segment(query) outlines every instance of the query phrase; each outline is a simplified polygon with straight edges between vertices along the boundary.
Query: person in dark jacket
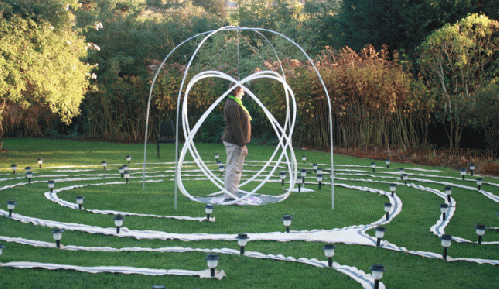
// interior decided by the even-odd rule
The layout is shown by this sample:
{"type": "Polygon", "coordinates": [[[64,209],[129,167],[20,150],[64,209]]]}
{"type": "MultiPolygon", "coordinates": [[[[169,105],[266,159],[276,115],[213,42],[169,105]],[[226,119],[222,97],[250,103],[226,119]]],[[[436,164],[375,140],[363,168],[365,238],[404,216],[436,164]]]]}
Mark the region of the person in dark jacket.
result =
{"type": "MultiPolygon", "coordinates": [[[[224,182],[225,182],[225,189],[235,195],[238,191],[239,184],[242,174],[242,170],[245,158],[248,154],[246,144],[250,142],[251,134],[251,118],[247,110],[241,101],[244,94],[244,90],[242,87],[238,87],[233,90],[234,95],[230,95],[225,104],[224,113],[225,129],[222,138],[224,144],[226,148],[227,158],[226,170],[224,182]]],[[[231,195],[225,194],[226,201],[234,200],[231,195]]]]}

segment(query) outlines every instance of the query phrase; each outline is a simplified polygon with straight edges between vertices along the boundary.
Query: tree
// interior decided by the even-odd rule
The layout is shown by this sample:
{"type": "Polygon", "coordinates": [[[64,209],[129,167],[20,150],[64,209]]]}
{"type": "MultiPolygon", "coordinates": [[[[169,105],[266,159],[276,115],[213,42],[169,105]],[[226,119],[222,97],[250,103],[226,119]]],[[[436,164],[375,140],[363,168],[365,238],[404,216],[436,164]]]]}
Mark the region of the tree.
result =
{"type": "Polygon", "coordinates": [[[446,131],[452,148],[457,148],[460,142],[462,130],[471,120],[469,115],[477,101],[476,97],[481,88],[499,80],[498,64],[499,52],[499,22],[477,14],[473,14],[459,21],[453,25],[448,24],[429,35],[418,49],[419,55],[418,63],[428,87],[432,89],[441,106],[441,113],[436,115],[438,119],[448,125],[446,131]]]}
{"type": "Polygon", "coordinates": [[[392,50],[405,50],[412,53],[416,47],[420,45],[429,34],[442,27],[447,23],[453,23],[465,17],[470,13],[477,13],[484,14],[493,19],[498,15],[498,1],[492,0],[436,0],[432,1],[420,0],[344,0],[343,9],[341,15],[342,28],[346,36],[346,45],[360,51],[367,44],[372,44],[378,50],[386,43],[392,50]]]}
{"type": "Polygon", "coordinates": [[[64,27],[71,27],[74,15],[68,12],[70,8],[76,9],[78,1],[76,0],[3,0],[0,4],[0,10],[3,11],[3,17],[8,19],[15,15],[19,16],[25,19],[31,19],[38,23],[42,21],[48,22],[57,29],[64,27]]]}
{"type": "Polygon", "coordinates": [[[25,19],[16,15],[11,15],[10,19],[0,18],[0,150],[3,143],[3,133],[2,114],[9,105],[14,103],[19,104],[25,109],[31,106],[41,106],[60,116],[63,122],[70,123],[72,118],[79,114],[79,107],[88,86],[88,79],[89,66],[79,60],[87,56],[86,45],[81,37],[70,28],[62,27],[58,30],[45,21],[41,20],[37,22],[31,19],[25,19]]]}
{"type": "Polygon", "coordinates": [[[219,16],[220,17],[226,17],[227,14],[225,1],[223,0],[192,0],[192,4],[195,6],[200,6],[204,8],[206,12],[212,13],[219,16]]]}

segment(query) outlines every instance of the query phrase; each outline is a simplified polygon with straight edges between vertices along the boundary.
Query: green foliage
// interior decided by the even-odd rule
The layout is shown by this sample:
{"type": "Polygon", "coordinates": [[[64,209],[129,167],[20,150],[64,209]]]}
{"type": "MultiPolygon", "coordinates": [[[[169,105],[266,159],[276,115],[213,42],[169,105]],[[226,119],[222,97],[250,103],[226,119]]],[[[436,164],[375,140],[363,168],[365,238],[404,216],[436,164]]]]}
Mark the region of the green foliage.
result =
{"type": "MultiPolygon", "coordinates": [[[[83,121],[87,122],[87,132],[90,137],[136,142],[144,139],[147,102],[149,94],[149,85],[158,65],[158,59],[163,59],[178,43],[195,34],[218,27],[222,24],[217,16],[204,12],[202,8],[187,5],[164,5],[155,13],[148,10],[138,1],[112,1],[96,0],[85,10],[81,9],[77,12],[78,26],[83,28],[88,42],[99,48],[91,51],[90,60],[91,64],[98,64],[96,85],[97,89],[88,95],[84,105],[86,112],[83,121]],[[154,13],[147,17],[148,13],[154,13]]],[[[159,79],[158,99],[166,100],[160,106],[153,106],[151,113],[150,136],[156,136],[158,124],[163,117],[171,118],[171,111],[176,104],[176,92],[163,90],[164,84],[169,79],[159,79]]],[[[173,59],[175,61],[185,61],[193,43],[180,49],[173,59]]]]}
{"type": "MultiPolygon", "coordinates": [[[[70,28],[61,27],[57,30],[45,21],[36,22],[30,19],[24,19],[14,14],[9,18],[0,19],[0,117],[5,108],[12,104],[16,103],[25,109],[31,106],[38,106],[60,116],[63,122],[70,123],[72,118],[80,113],[79,107],[88,86],[87,75],[90,67],[81,61],[87,56],[86,45],[81,37],[70,28]]],[[[0,135],[3,135],[3,129],[0,121],[0,135]]]]}
{"type": "Polygon", "coordinates": [[[9,19],[14,16],[19,16],[25,19],[31,19],[39,24],[44,21],[48,22],[57,29],[62,28],[67,28],[72,26],[71,21],[74,20],[74,16],[71,12],[70,8],[76,8],[78,0],[9,0],[5,0],[0,3],[0,10],[3,14],[3,17],[9,19]]]}
{"type": "Polygon", "coordinates": [[[477,14],[473,14],[459,21],[453,25],[448,24],[432,33],[418,48],[419,56],[418,64],[424,76],[428,86],[437,97],[440,109],[436,115],[441,122],[450,124],[447,133],[451,147],[458,148],[463,127],[469,125],[473,119],[469,117],[477,100],[477,93],[483,87],[491,83],[497,82],[498,78],[499,34],[499,22],[477,14]]]}
{"type": "Polygon", "coordinates": [[[476,96],[476,103],[473,108],[472,112],[470,116],[473,122],[473,127],[478,130],[485,132],[485,140],[486,148],[496,155],[499,153],[499,84],[495,83],[479,91],[476,96]]]}
{"type": "Polygon", "coordinates": [[[192,0],[192,4],[196,6],[200,6],[204,8],[207,12],[217,15],[220,17],[225,17],[227,14],[225,0],[192,0]]]}
{"type": "Polygon", "coordinates": [[[425,1],[399,0],[344,0],[343,11],[341,18],[346,44],[357,51],[367,44],[373,44],[378,50],[386,43],[391,49],[413,51],[433,31],[442,27],[447,23],[454,23],[470,13],[484,13],[495,20],[499,13],[497,1],[467,0],[447,0],[425,1]]]}

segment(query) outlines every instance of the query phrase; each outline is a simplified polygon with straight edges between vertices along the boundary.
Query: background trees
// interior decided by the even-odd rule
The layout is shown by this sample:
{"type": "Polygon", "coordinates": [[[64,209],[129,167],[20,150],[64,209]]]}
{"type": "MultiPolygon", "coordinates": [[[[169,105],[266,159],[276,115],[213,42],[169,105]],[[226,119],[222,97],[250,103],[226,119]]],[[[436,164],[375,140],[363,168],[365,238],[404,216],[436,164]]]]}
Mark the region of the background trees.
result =
{"type": "Polygon", "coordinates": [[[58,115],[64,123],[70,123],[73,117],[79,114],[79,106],[87,90],[89,66],[80,60],[85,58],[87,54],[85,41],[65,22],[69,17],[61,16],[54,19],[56,27],[44,19],[52,19],[53,10],[57,11],[61,14],[67,13],[64,8],[55,4],[47,8],[55,6],[62,9],[42,10],[48,14],[39,14],[38,18],[32,19],[30,10],[36,10],[37,5],[30,6],[10,5],[3,3],[3,16],[0,20],[0,139],[3,139],[4,130],[3,119],[9,111],[21,108],[26,109],[35,106],[58,115]],[[20,14],[12,13],[17,10],[22,10],[20,14]]]}
{"type": "Polygon", "coordinates": [[[415,0],[344,0],[342,12],[340,16],[343,30],[345,34],[345,44],[356,50],[363,48],[365,44],[372,44],[376,49],[380,49],[385,43],[393,50],[405,50],[412,54],[417,46],[433,31],[442,27],[447,23],[454,23],[472,13],[484,14],[493,19],[499,19],[499,5],[497,1],[489,0],[439,0],[433,1],[415,0]]]}
{"type": "MultiPolygon", "coordinates": [[[[164,57],[178,44],[195,34],[228,25],[269,28],[289,36],[303,47],[315,60],[326,82],[333,104],[336,145],[416,146],[430,144],[436,128],[430,122],[449,132],[449,144],[456,148],[463,133],[467,130],[485,134],[489,148],[499,147],[493,140],[495,123],[492,119],[475,117],[481,108],[494,116],[495,106],[491,105],[497,68],[495,47],[497,39],[494,33],[480,36],[481,26],[474,23],[466,36],[462,27],[455,31],[452,24],[472,13],[487,15],[489,20],[499,18],[499,2],[492,0],[438,0],[434,1],[392,0],[277,0],[234,1],[237,5],[227,5],[222,0],[63,0],[8,0],[0,2],[3,47],[1,60],[0,103],[7,109],[1,114],[7,135],[51,135],[51,131],[63,129],[77,135],[93,138],[135,142],[142,141],[145,122],[145,106],[152,77],[164,57]],[[21,64],[37,53],[37,62],[22,70],[12,59],[22,59],[21,64]],[[73,120],[73,126],[56,125],[55,117],[58,113],[67,122],[73,120]],[[439,56],[441,74],[433,70],[439,56]],[[9,42],[13,35],[19,36],[19,43],[9,42]],[[8,27],[12,21],[18,21],[14,29],[8,27]],[[70,63],[76,70],[65,70],[70,63]]],[[[326,147],[328,143],[325,99],[308,63],[294,47],[281,38],[268,33],[267,38],[274,46],[299,100],[300,126],[296,129],[306,136],[300,140],[307,146],[326,147]]],[[[217,69],[238,77],[243,77],[258,69],[277,69],[273,50],[261,37],[242,32],[216,37],[207,42],[195,59],[187,80],[200,70],[217,69]]],[[[184,68],[200,38],[183,46],[171,57],[154,90],[150,137],[154,140],[160,120],[174,119],[178,91],[184,68]]],[[[189,111],[192,122],[226,88],[227,82],[216,80],[207,80],[193,89],[189,111]]],[[[282,91],[272,83],[255,82],[252,88],[278,115],[283,106],[272,100],[282,91]]],[[[272,142],[272,131],[266,119],[257,106],[249,101],[248,106],[254,115],[255,136],[272,142]]],[[[207,124],[211,131],[197,140],[218,141],[214,133],[222,123],[218,117],[210,117],[207,124]]]]}

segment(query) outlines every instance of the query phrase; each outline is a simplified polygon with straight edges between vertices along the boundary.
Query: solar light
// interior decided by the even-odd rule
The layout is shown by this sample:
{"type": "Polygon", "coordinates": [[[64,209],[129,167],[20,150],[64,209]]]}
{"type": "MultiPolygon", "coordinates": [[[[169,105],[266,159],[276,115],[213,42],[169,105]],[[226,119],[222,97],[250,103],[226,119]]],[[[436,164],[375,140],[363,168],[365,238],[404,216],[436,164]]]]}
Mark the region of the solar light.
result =
{"type": "Polygon", "coordinates": [[[119,234],[120,228],[123,224],[124,219],[123,215],[119,214],[117,215],[113,218],[115,222],[116,228],[116,233],[119,234]]]}
{"type": "Polygon", "coordinates": [[[376,227],[375,230],[375,235],[377,239],[377,243],[376,246],[379,247],[380,247],[380,242],[381,240],[384,236],[386,229],[385,227],[376,227]]]}
{"type": "Polygon", "coordinates": [[[305,155],[302,155],[302,160],[305,164],[307,157],[305,155]]]}
{"type": "Polygon", "coordinates": [[[85,198],[84,196],[76,196],[76,203],[78,204],[78,208],[81,210],[82,209],[82,205],[85,198]]]}
{"type": "Polygon", "coordinates": [[[386,213],[386,220],[390,219],[389,218],[389,213],[392,207],[392,204],[390,203],[385,203],[384,205],[384,209],[386,213]]]}
{"type": "Polygon", "coordinates": [[[121,174],[121,178],[125,177],[124,176],[124,172],[125,170],[123,166],[119,167],[119,173],[121,174]]]}
{"type": "Polygon", "coordinates": [[[476,164],[470,163],[469,167],[470,169],[470,174],[473,176],[474,175],[475,165],[476,164]]]}
{"type": "Polygon", "coordinates": [[[461,177],[462,175],[462,180],[464,180],[466,174],[466,170],[467,169],[463,168],[461,170],[460,168],[461,177]]]}
{"type": "Polygon", "coordinates": [[[132,158],[132,156],[131,155],[127,155],[126,157],[126,161],[127,161],[129,165],[132,158]]]}
{"type": "Polygon", "coordinates": [[[307,174],[307,170],[305,169],[301,169],[300,174],[303,178],[304,179],[307,174]]]}
{"type": "Polygon", "coordinates": [[[332,268],[332,258],[334,255],[334,251],[335,247],[334,244],[332,244],[326,243],[323,248],[325,256],[328,258],[328,267],[332,268]]]}
{"type": "Polygon", "coordinates": [[[281,180],[282,184],[283,188],[284,186],[284,181],[287,175],[286,172],[280,172],[280,175],[279,176],[281,180]]]}
{"type": "Polygon", "coordinates": [[[402,174],[402,180],[403,180],[405,185],[407,185],[408,175],[406,174],[402,174]]]}
{"type": "Polygon", "coordinates": [[[441,204],[440,207],[440,211],[442,214],[442,220],[445,220],[446,218],[446,214],[448,210],[448,205],[446,204],[441,204]]]}
{"type": "Polygon", "coordinates": [[[386,270],[382,264],[375,264],[369,269],[372,271],[372,275],[375,280],[374,289],[379,289],[379,281],[382,277],[383,276],[383,272],[386,271],[386,270]]]}
{"type": "MultiPolygon", "coordinates": [[[[403,168],[399,168],[399,173],[401,177],[405,172],[405,169],[403,168]]],[[[402,180],[402,177],[401,178],[402,180]]]]}
{"type": "Polygon", "coordinates": [[[55,185],[55,182],[52,180],[50,180],[46,183],[48,184],[48,189],[49,187],[52,193],[53,191],[53,189],[55,185]]]}
{"type": "Polygon", "coordinates": [[[123,174],[126,180],[127,185],[129,182],[130,175],[129,171],[125,171],[124,174],[123,174]]]}
{"type": "Polygon", "coordinates": [[[319,188],[320,191],[321,189],[321,183],[323,178],[322,174],[318,174],[317,177],[319,188]]]}
{"type": "Polygon", "coordinates": [[[374,174],[375,170],[375,165],[376,167],[375,162],[372,162],[371,165],[372,171],[374,174]]]}
{"type": "Polygon", "coordinates": [[[319,174],[322,174],[323,170],[322,168],[317,168],[317,172],[315,173],[319,174]]]}
{"type": "Polygon", "coordinates": [[[447,196],[447,199],[450,204],[451,201],[451,196],[450,198],[451,194],[451,188],[452,187],[449,186],[445,187],[445,192],[447,196]]]}
{"type": "Polygon", "coordinates": [[[30,171],[26,173],[26,175],[28,179],[29,183],[31,183],[31,178],[33,178],[33,172],[30,171]]]}
{"type": "Polygon", "coordinates": [[[123,165],[124,172],[125,171],[129,170],[128,169],[128,165],[123,165]]]}
{"type": "Polygon", "coordinates": [[[284,215],[281,219],[283,222],[283,224],[286,228],[286,232],[289,233],[290,231],[290,225],[293,218],[291,217],[293,216],[288,215],[284,215]]]}
{"type": "Polygon", "coordinates": [[[215,154],[215,158],[218,163],[219,158],[219,154],[215,154]]]}
{"type": "Polygon", "coordinates": [[[396,184],[392,184],[394,183],[390,184],[390,187],[391,195],[394,196],[394,192],[396,191],[396,186],[397,188],[396,184]]]}
{"type": "Polygon", "coordinates": [[[27,172],[31,172],[32,168],[31,170],[31,167],[26,167],[25,170],[27,172]]]}
{"type": "Polygon", "coordinates": [[[205,259],[207,262],[211,272],[211,277],[214,278],[215,276],[215,268],[216,268],[218,264],[218,260],[221,258],[216,254],[208,254],[206,258],[205,256],[205,259]]]}
{"type": "Polygon", "coordinates": [[[220,165],[218,169],[220,173],[220,175],[221,177],[224,171],[225,171],[225,167],[222,165],[220,165]]]}
{"type": "Polygon", "coordinates": [[[301,184],[303,181],[303,180],[302,176],[297,176],[298,192],[301,192],[301,184]]]}
{"type": "Polygon", "coordinates": [[[13,164],[10,166],[13,172],[14,175],[15,173],[15,172],[17,169],[17,165],[15,164],[13,164]]]}
{"type": "Polygon", "coordinates": [[[441,244],[444,248],[444,252],[443,257],[444,261],[447,261],[447,248],[451,246],[451,242],[452,238],[451,236],[447,234],[442,234],[440,238],[441,240],[441,244]]]}
{"type": "Polygon", "coordinates": [[[62,233],[65,231],[61,229],[54,229],[50,232],[52,232],[54,240],[56,241],[56,244],[57,248],[60,248],[60,241],[62,237],[62,233]]]}
{"type": "Polygon", "coordinates": [[[205,212],[207,215],[207,221],[211,220],[210,219],[210,214],[212,213],[214,206],[211,204],[206,204],[205,207],[205,212]]]}
{"type": "Polygon", "coordinates": [[[477,178],[476,181],[477,181],[478,191],[480,191],[481,187],[481,186],[483,182],[482,178],[477,178]]]}
{"type": "Polygon", "coordinates": [[[17,202],[12,200],[8,200],[10,201],[7,201],[7,207],[9,211],[9,219],[12,215],[12,213],[14,209],[17,204],[17,202]]]}
{"type": "Polygon", "coordinates": [[[317,172],[318,165],[317,164],[313,164],[313,167],[314,173],[318,173],[317,172]]]}
{"type": "Polygon", "coordinates": [[[37,162],[39,166],[39,168],[42,168],[43,159],[41,158],[40,157],[37,161],[37,162]]]}
{"type": "Polygon", "coordinates": [[[477,235],[478,235],[478,244],[481,244],[481,241],[482,237],[485,233],[486,229],[487,229],[485,225],[481,223],[478,223],[475,227],[477,235]]]}
{"type": "Polygon", "coordinates": [[[0,256],[3,252],[3,250],[5,247],[1,242],[0,244],[0,256]]]}
{"type": "Polygon", "coordinates": [[[388,159],[385,160],[386,166],[388,168],[389,168],[390,162],[390,160],[388,159]]]}
{"type": "Polygon", "coordinates": [[[217,160],[216,163],[219,168],[222,164],[222,162],[217,160]]]}
{"type": "Polygon", "coordinates": [[[240,255],[243,255],[244,253],[244,249],[249,239],[249,238],[246,233],[239,233],[237,237],[235,238],[238,240],[238,244],[240,247],[240,255]]]}
{"type": "Polygon", "coordinates": [[[102,161],[102,165],[104,169],[105,170],[106,170],[106,166],[109,164],[105,161],[102,161]]]}

